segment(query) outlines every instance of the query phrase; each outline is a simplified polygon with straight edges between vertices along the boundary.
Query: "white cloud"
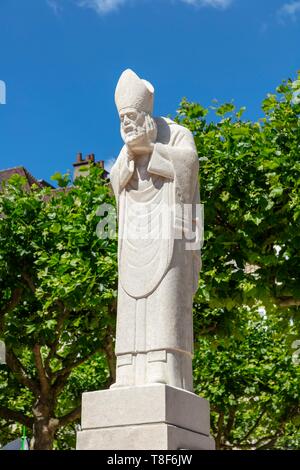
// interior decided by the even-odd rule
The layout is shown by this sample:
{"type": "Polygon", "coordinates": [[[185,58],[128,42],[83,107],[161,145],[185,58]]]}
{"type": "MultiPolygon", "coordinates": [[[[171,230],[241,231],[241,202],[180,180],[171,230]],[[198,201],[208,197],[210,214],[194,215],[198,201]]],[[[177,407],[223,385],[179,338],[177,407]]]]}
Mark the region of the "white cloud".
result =
{"type": "Polygon", "coordinates": [[[48,6],[52,9],[55,15],[59,15],[59,14],[62,10],[62,6],[59,2],[59,0],[47,0],[47,2],[48,6]]]}
{"type": "Polygon", "coordinates": [[[300,1],[296,0],[298,1],[293,1],[289,3],[285,3],[278,11],[278,15],[280,20],[292,19],[290,20],[295,21],[297,20],[297,15],[300,15],[300,1]]]}
{"type": "MultiPolygon", "coordinates": [[[[102,14],[109,13],[110,11],[117,10],[121,6],[133,1],[137,2],[137,0],[78,0],[77,3],[80,6],[94,9],[97,13],[102,14]]],[[[182,2],[193,6],[204,7],[211,7],[224,9],[228,7],[234,0],[177,0],[182,2]]],[[[163,0],[161,1],[167,1],[163,0]]]]}
{"type": "Polygon", "coordinates": [[[234,0],[180,0],[183,1],[185,3],[196,6],[209,7],[220,8],[224,9],[228,7],[232,2],[234,0]]]}
{"type": "Polygon", "coordinates": [[[102,14],[104,14],[117,9],[122,5],[128,1],[126,0],[79,0],[78,5],[82,7],[86,7],[94,9],[97,13],[102,14]]]}

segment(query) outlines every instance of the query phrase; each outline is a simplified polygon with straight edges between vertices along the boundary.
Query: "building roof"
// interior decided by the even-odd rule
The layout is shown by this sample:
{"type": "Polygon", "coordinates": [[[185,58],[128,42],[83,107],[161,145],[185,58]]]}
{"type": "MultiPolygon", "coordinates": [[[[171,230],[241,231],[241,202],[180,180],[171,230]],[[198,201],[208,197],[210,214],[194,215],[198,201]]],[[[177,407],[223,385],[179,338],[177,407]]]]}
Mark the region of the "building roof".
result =
{"type": "MultiPolygon", "coordinates": [[[[62,191],[62,188],[56,188],[52,185],[46,181],[42,179],[36,179],[25,167],[21,166],[15,167],[3,170],[0,170],[0,190],[1,192],[2,183],[7,180],[14,175],[17,174],[26,179],[26,183],[24,188],[26,191],[30,191],[32,185],[36,184],[40,189],[48,187],[52,189],[56,192],[62,191]]],[[[82,153],[78,153],[76,162],[73,163],[74,169],[74,179],[79,176],[83,176],[88,174],[88,167],[91,163],[103,168],[104,172],[103,175],[105,179],[108,178],[109,173],[104,169],[104,160],[95,161],[95,155],[93,154],[87,155],[86,158],[82,158],[82,153]],[[80,171],[86,167],[86,171],[82,172],[80,171]]],[[[67,189],[69,190],[71,188],[64,188],[64,190],[67,189]]]]}
{"type": "Polygon", "coordinates": [[[34,184],[41,188],[47,187],[54,188],[52,185],[43,180],[38,180],[34,177],[31,174],[27,169],[22,166],[17,166],[19,167],[16,167],[4,170],[0,170],[0,189],[1,187],[3,182],[7,180],[12,176],[16,174],[20,175],[26,179],[26,184],[25,186],[26,190],[30,190],[31,186],[34,184]]]}

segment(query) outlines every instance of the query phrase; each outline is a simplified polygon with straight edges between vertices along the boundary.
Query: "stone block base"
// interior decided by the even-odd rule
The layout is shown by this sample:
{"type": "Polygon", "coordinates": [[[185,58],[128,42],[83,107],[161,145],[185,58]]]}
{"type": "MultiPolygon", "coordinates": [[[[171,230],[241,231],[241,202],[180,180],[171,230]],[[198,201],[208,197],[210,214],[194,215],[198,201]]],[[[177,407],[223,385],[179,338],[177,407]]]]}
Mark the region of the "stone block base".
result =
{"type": "Polygon", "coordinates": [[[83,394],[82,403],[82,430],[77,433],[77,450],[176,450],[180,449],[203,450],[213,450],[215,447],[213,439],[209,437],[209,405],[207,401],[191,392],[161,384],[142,386],[118,388],[103,391],[91,392],[83,394]]]}
{"type": "Polygon", "coordinates": [[[150,424],[144,425],[106,428],[106,429],[85,430],[77,433],[77,449],[80,450],[172,450],[186,449],[197,450],[215,450],[214,440],[208,436],[206,436],[174,426],[166,424],[150,424]]]}

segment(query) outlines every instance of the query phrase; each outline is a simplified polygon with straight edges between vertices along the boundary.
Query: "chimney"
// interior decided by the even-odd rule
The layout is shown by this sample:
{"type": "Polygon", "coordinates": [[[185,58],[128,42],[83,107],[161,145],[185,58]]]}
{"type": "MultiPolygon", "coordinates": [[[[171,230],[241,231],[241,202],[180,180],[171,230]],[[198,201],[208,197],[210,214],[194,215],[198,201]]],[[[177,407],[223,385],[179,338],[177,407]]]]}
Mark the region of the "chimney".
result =
{"type": "Polygon", "coordinates": [[[82,176],[86,176],[88,173],[88,168],[89,164],[94,160],[91,159],[91,155],[87,155],[84,159],[81,152],[79,152],[76,157],[76,161],[73,165],[74,169],[73,179],[75,180],[77,177],[82,176]]]}
{"type": "MultiPolygon", "coordinates": [[[[91,163],[95,163],[98,166],[104,169],[104,162],[105,161],[101,160],[97,162],[95,160],[95,155],[94,153],[88,154],[84,159],[81,152],[79,152],[76,157],[76,161],[73,165],[74,169],[73,179],[75,180],[76,178],[80,176],[84,176],[88,175],[88,167],[91,163]]],[[[108,175],[106,171],[104,175],[108,175]]]]}

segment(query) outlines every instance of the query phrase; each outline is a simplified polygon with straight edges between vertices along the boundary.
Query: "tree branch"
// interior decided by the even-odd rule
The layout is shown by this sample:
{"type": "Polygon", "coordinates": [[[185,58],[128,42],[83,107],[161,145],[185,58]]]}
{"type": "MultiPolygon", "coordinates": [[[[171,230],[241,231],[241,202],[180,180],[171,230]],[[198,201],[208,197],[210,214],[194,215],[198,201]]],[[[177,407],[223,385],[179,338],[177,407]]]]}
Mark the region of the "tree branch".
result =
{"type": "Polygon", "coordinates": [[[35,357],[35,363],[38,374],[39,379],[41,386],[41,391],[44,396],[47,396],[49,392],[50,386],[49,381],[45,373],[44,365],[43,362],[41,354],[41,349],[40,345],[36,344],[33,349],[34,359],[35,357]]]}
{"type": "Polygon", "coordinates": [[[57,299],[56,303],[59,307],[60,313],[57,324],[56,333],[56,337],[53,343],[49,345],[50,349],[49,353],[45,361],[45,369],[49,377],[53,376],[52,375],[52,372],[50,366],[50,361],[55,355],[57,351],[57,349],[62,331],[63,330],[64,322],[68,316],[70,312],[59,299],[58,301],[57,299]]]}
{"type": "Polygon", "coordinates": [[[280,436],[275,436],[272,438],[267,442],[261,446],[260,447],[256,447],[256,450],[270,449],[273,448],[277,441],[280,436]]]}
{"type": "Polygon", "coordinates": [[[79,359],[75,362],[70,360],[66,366],[62,369],[54,374],[56,378],[53,385],[53,389],[55,396],[59,395],[59,394],[64,387],[69,376],[73,369],[78,366],[85,362],[92,357],[98,352],[103,352],[103,347],[99,347],[99,348],[90,353],[84,357],[79,359]]]}
{"type": "Polygon", "coordinates": [[[106,356],[109,372],[110,378],[109,385],[110,385],[116,381],[116,359],[114,347],[113,342],[113,334],[111,327],[109,327],[108,332],[108,334],[105,340],[104,346],[103,348],[106,356]]]}
{"type": "Polygon", "coordinates": [[[279,437],[283,434],[283,430],[281,428],[278,432],[272,435],[266,436],[261,438],[252,445],[255,446],[256,450],[267,448],[268,444],[269,445],[273,446],[276,442],[279,437]],[[259,444],[267,440],[269,439],[269,441],[264,443],[262,446],[257,447],[259,444]]]}
{"type": "Polygon", "coordinates": [[[205,328],[204,326],[199,332],[200,337],[201,336],[205,335],[210,332],[212,332],[216,330],[218,325],[216,324],[218,323],[214,323],[214,324],[210,326],[205,328]]]}
{"type": "Polygon", "coordinates": [[[22,279],[24,280],[26,284],[30,289],[34,294],[36,290],[36,288],[33,281],[31,277],[27,272],[23,271],[21,274],[22,279]]]}
{"type": "Polygon", "coordinates": [[[13,291],[12,296],[10,300],[5,307],[3,307],[0,311],[0,331],[3,331],[3,327],[4,327],[3,323],[3,319],[5,314],[11,312],[19,303],[21,299],[23,291],[23,288],[18,287],[13,291]]]}
{"type": "Polygon", "coordinates": [[[28,388],[33,392],[35,396],[38,396],[40,392],[38,385],[34,380],[29,377],[23,366],[19,360],[14,353],[12,349],[7,347],[6,350],[6,364],[11,370],[14,374],[18,381],[23,385],[28,388]]]}
{"type": "Polygon", "coordinates": [[[81,406],[78,407],[66,415],[62,417],[58,418],[59,422],[58,427],[62,427],[67,425],[80,418],[81,414],[81,406]]]}
{"type": "MultiPolygon", "coordinates": [[[[216,420],[212,419],[211,421],[211,425],[212,431],[214,435],[217,434],[217,428],[214,422],[216,420]]],[[[219,414],[219,410],[211,404],[211,412],[214,412],[219,414]]]]}
{"type": "Polygon", "coordinates": [[[225,440],[228,440],[228,437],[231,431],[235,421],[236,411],[236,407],[232,407],[229,411],[229,415],[226,427],[225,426],[224,436],[225,440]]]}
{"type": "Polygon", "coordinates": [[[105,351],[103,347],[98,347],[100,348],[97,348],[93,351],[87,354],[86,356],[82,357],[76,361],[74,358],[68,358],[70,359],[65,362],[65,367],[62,369],[56,372],[55,375],[57,377],[68,375],[72,370],[80,365],[95,355],[96,353],[105,351]]]}
{"type": "Polygon", "coordinates": [[[9,420],[14,422],[16,421],[24,425],[30,429],[33,425],[33,418],[29,417],[22,413],[21,412],[12,410],[7,408],[3,406],[0,406],[0,417],[6,420],[9,420]]]}
{"type": "Polygon", "coordinates": [[[224,419],[224,412],[220,412],[219,415],[217,426],[217,435],[215,440],[216,444],[216,448],[217,450],[220,449],[221,445],[222,435],[224,419]]]}
{"type": "Polygon", "coordinates": [[[300,299],[296,299],[292,297],[282,297],[276,299],[276,302],[279,307],[287,307],[300,306],[300,299]]]}
{"type": "MultiPolygon", "coordinates": [[[[104,344],[104,351],[106,355],[107,363],[109,371],[110,380],[109,381],[109,386],[116,381],[116,360],[114,344],[114,334],[115,332],[112,326],[109,326],[107,332],[104,344]]],[[[117,299],[114,299],[108,308],[110,317],[115,321],[117,314],[117,299]]]]}
{"type": "Polygon", "coordinates": [[[242,438],[239,443],[239,445],[243,442],[249,437],[259,424],[262,418],[266,411],[266,409],[263,409],[261,413],[259,415],[254,424],[242,438]]]}

